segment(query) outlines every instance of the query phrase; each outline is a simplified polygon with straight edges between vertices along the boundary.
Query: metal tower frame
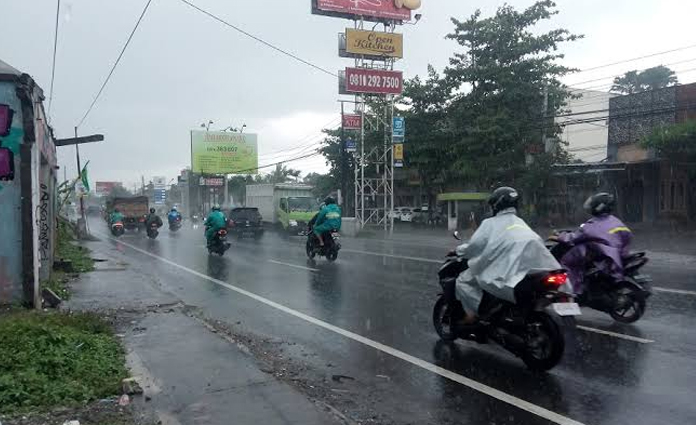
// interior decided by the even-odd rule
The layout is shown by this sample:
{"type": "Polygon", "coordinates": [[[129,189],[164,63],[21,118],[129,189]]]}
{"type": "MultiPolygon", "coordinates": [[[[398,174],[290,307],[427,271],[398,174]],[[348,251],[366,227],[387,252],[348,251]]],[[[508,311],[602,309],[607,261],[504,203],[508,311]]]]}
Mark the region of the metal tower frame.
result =
{"type": "MultiPolygon", "coordinates": [[[[354,174],[355,194],[355,216],[360,229],[370,225],[384,228],[385,232],[393,232],[394,222],[394,163],[393,140],[394,95],[355,95],[355,104],[361,116],[360,151],[355,153],[356,157],[354,174]],[[372,129],[382,127],[384,136],[383,146],[374,146],[366,152],[365,147],[365,125],[369,123],[372,129]],[[383,110],[380,115],[375,116],[371,123],[367,121],[366,110],[368,99],[379,99],[383,110]],[[378,177],[365,177],[365,169],[374,166],[378,177]]],[[[355,58],[355,68],[365,68],[389,70],[393,70],[397,58],[386,58],[382,60],[355,58]]],[[[385,24],[385,31],[393,33],[396,27],[395,23],[385,24]]],[[[355,21],[355,29],[364,29],[364,20],[355,21]]]]}

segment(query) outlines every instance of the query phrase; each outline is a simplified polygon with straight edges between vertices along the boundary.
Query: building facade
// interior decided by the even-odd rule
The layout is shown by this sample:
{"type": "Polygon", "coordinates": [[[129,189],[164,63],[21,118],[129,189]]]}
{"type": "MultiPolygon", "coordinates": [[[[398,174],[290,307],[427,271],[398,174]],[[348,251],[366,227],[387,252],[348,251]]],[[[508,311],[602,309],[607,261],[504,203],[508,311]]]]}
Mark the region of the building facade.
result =
{"type": "Polygon", "coordinates": [[[44,93],[31,77],[0,61],[0,105],[11,112],[8,133],[0,138],[0,160],[4,161],[0,166],[0,247],[0,304],[19,303],[40,306],[39,282],[50,277],[53,261],[57,231],[56,171],[57,167],[56,149],[52,131],[48,125],[43,105],[44,93]]]}

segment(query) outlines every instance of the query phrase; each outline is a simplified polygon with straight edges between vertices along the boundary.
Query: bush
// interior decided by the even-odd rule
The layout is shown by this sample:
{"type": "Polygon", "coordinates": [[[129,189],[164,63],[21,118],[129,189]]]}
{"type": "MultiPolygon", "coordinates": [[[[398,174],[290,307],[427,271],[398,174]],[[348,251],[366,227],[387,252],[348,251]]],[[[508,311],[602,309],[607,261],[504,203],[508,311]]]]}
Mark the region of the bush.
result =
{"type": "Polygon", "coordinates": [[[97,316],[90,314],[73,314],[30,312],[14,312],[0,317],[0,413],[12,413],[85,403],[97,399],[118,394],[121,380],[127,376],[124,351],[107,324],[97,316]]]}

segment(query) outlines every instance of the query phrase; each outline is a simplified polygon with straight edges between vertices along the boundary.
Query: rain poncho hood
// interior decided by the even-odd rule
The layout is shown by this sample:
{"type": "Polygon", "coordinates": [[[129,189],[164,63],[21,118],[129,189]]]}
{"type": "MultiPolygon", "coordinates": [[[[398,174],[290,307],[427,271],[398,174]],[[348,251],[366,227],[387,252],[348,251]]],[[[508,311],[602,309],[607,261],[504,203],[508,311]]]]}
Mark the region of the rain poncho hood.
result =
{"type": "Polygon", "coordinates": [[[484,220],[469,242],[458,247],[456,253],[468,259],[469,269],[460,275],[457,281],[457,296],[469,311],[477,312],[484,291],[510,302],[515,302],[514,287],[528,275],[557,270],[562,268],[546,247],[542,238],[517,216],[515,208],[509,208],[488,219],[484,220]]]}

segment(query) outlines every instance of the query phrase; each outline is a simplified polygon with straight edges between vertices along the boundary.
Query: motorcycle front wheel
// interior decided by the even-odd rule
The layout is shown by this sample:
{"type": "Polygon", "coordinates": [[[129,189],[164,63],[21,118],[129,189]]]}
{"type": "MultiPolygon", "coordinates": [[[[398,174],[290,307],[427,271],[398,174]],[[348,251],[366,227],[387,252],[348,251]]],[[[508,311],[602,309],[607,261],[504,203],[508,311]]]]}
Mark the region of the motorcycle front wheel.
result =
{"type": "Polygon", "coordinates": [[[456,333],[454,330],[454,319],[449,305],[446,301],[443,296],[440,296],[436,302],[433,311],[433,323],[438,336],[444,341],[453,341],[457,339],[456,333]]]}
{"type": "Polygon", "coordinates": [[[628,324],[638,321],[644,314],[646,307],[646,303],[645,298],[636,296],[629,288],[621,288],[615,293],[614,300],[614,307],[610,312],[610,316],[617,322],[628,324]]]}
{"type": "Polygon", "coordinates": [[[536,371],[548,371],[557,365],[562,358],[565,348],[565,343],[564,336],[559,326],[548,314],[541,312],[535,312],[528,318],[527,330],[524,336],[526,347],[522,359],[529,369],[536,371]]]}
{"type": "Polygon", "coordinates": [[[337,260],[338,256],[338,250],[334,249],[330,249],[326,256],[326,257],[329,262],[333,262],[337,260]]]}

